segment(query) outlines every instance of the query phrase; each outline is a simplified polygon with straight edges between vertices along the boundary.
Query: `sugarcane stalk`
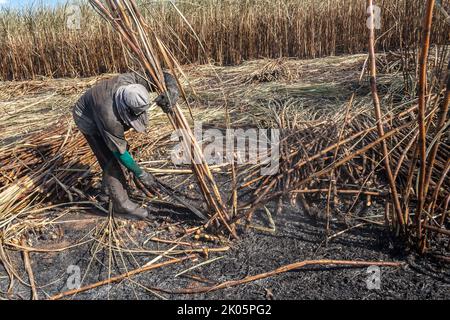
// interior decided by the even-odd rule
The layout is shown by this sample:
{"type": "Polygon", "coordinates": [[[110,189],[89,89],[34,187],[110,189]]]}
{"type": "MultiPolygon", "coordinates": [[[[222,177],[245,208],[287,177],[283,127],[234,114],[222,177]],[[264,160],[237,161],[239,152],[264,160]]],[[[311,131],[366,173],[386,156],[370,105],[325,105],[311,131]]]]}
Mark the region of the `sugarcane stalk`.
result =
{"type": "MultiPolygon", "coordinates": [[[[258,197],[251,205],[253,206],[247,211],[247,221],[253,213],[265,203],[275,198],[288,193],[302,185],[310,182],[314,179],[318,178],[347,163],[354,158],[372,149],[386,139],[387,139],[398,133],[400,131],[410,126],[414,122],[409,122],[398,127],[386,133],[381,137],[378,138],[374,141],[366,145],[362,148],[344,157],[338,161],[329,166],[310,175],[306,178],[296,183],[296,185],[289,189],[273,192],[266,197],[262,196],[258,197]]],[[[263,194],[266,195],[267,193],[263,194]]]]}
{"type": "Polygon", "coordinates": [[[426,173],[425,186],[424,194],[427,195],[428,189],[432,174],[439,148],[440,144],[440,140],[442,136],[442,130],[446,122],[449,108],[450,90],[450,61],[447,70],[447,79],[446,90],[443,102],[442,103],[438,121],[436,127],[436,135],[435,139],[436,141],[431,150],[429,155],[428,164],[428,169],[426,173]]]}
{"type": "MultiPolygon", "coordinates": [[[[369,55],[370,77],[370,82],[377,126],[378,134],[380,138],[384,136],[384,132],[380,102],[377,89],[376,72],[375,38],[374,17],[373,9],[370,9],[370,21],[371,21],[369,30],[369,55]]],[[[404,227],[404,219],[395,181],[391,169],[389,153],[386,140],[382,140],[381,145],[383,154],[386,173],[390,187],[392,199],[399,223],[402,228],[404,227]]],[[[368,0],[368,7],[373,8],[373,0],[368,0]]]]}
{"type": "Polygon", "coordinates": [[[419,238],[422,238],[422,213],[425,201],[426,167],[426,131],[425,122],[426,102],[427,80],[427,65],[430,42],[433,13],[433,10],[435,2],[434,0],[427,0],[426,8],[426,12],[424,16],[423,23],[422,45],[419,63],[419,104],[417,121],[419,126],[419,147],[420,165],[419,176],[418,199],[416,218],[419,238]]]}

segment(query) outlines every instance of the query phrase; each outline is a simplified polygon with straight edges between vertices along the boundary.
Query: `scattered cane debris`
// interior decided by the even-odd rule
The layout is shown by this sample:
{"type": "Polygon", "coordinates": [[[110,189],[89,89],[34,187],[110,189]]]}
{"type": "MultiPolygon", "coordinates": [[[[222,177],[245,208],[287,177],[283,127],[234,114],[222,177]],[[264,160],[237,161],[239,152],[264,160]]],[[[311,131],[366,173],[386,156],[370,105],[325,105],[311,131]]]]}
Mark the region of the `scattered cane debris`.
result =
{"type": "MultiPolygon", "coordinates": [[[[406,265],[404,261],[374,261],[370,259],[302,259],[263,273],[248,275],[237,280],[210,279],[194,272],[223,262],[249,232],[258,232],[275,239],[279,230],[278,217],[282,216],[289,206],[297,208],[316,221],[325,221],[323,242],[317,243],[319,249],[357,229],[368,226],[385,227],[409,248],[438,257],[444,264],[449,262],[450,182],[449,99],[450,89],[448,45],[432,47],[431,42],[434,1],[428,1],[424,15],[420,50],[407,50],[400,52],[375,53],[376,37],[374,28],[368,31],[368,55],[361,54],[302,61],[286,58],[251,61],[238,66],[194,65],[181,67],[155,31],[145,23],[134,0],[90,0],[91,5],[111,26],[132,64],[140,67],[154,77],[159,92],[165,92],[162,70],[166,68],[175,74],[184,99],[168,117],[155,111],[150,135],[144,136],[132,131],[127,133],[133,142],[129,149],[149,171],[158,176],[161,194],[152,194],[129,176],[127,181],[143,192],[131,196],[142,205],[151,208],[155,215],[144,221],[128,221],[116,216],[98,197],[100,177],[98,164],[82,136],[65,113],[83,91],[108,75],[62,84],[51,79],[34,82],[31,87],[0,83],[6,102],[0,101],[1,110],[13,105],[21,114],[10,114],[1,120],[0,149],[0,261],[8,281],[5,297],[19,298],[13,289],[17,284],[29,288],[31,299],[52,299],[73,298],[91,291],[107,288],[108,297],[114,287],[129,283],[135,296],[137,287],[144,289],[157,298],[167,298],[160,294],[200,294],[238,286],[309,266],[398,267],[406,265]],[[278,129],[279,135],[278,171],[270,175],[261,174],[270,164],[264,157],[238,163],[236,155],[222,163],[208,163],[204,151],[204,141],[197,138],[192,125],[197,120],[223,133],[226,129],[269,128],[267,135],[278,129]],[[38,281],[33,259],[57,261],[68,251],[85,250],[80,259],[87,267],[83,270],[78,288],[59,285],[59,291],[46,291],[46,286],[38,281]],[[187,286],[180,289],[167,288],[151,283],[147,285],[138,280],[143,273],[155,273],[164,269],[187,286]],[[190,164],[174,165],[167,156],[176,143],[171,137],[173,129],[181,131],[181,141],[191,152],[190,164]],[[107,273],[107,278],[99,281],[89,272],[96,267],[107,273]],[[22,256],[25,273],[18,272],[15,254],[22,256]],[[57,97],[65,107],[49,108],[47,104],[57,97]],[[337,220],[346,226],[339,230],[330,230],[337,220]],[[30,97],[24,102],[12,101],[14,95],[30,97]],[[70,238],[78,230],[84,230],[83,236],[70,238]],[[419,57],[416,75],[415,57],[419,57]]],[[[267,299],[277,298],[272,288],[264,287],[267,299]]]]}

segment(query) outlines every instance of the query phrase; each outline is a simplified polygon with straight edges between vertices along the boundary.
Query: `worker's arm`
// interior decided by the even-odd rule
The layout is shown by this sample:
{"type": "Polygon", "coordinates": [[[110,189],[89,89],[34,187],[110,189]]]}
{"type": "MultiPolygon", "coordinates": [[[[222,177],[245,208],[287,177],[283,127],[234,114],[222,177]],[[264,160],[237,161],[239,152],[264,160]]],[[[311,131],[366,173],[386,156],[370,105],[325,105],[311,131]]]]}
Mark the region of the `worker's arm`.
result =
{"type": "Polygon", "coordinates": [[[122,155],[121,153],[117,151],[118,152],[114,152],[114,156],[119,160],[121,164],[131,171],[138,177],[142,175],[144,171],[142,169],[135,161],[131,155],[128,151],[125,151],[122,155]]]}
{"type": "Polygon", "coordinates": [[[120,162],[122,164],[128,169],[133,172],[138,179],[149,189],[155,188],[156,186],[156,182],[153,176],[147,172],[142,169],[135,161],[131,155],[128,151],[126,151],[122,154],[119,152],[115,152],[113,153],[114,155],[120,162]]]}

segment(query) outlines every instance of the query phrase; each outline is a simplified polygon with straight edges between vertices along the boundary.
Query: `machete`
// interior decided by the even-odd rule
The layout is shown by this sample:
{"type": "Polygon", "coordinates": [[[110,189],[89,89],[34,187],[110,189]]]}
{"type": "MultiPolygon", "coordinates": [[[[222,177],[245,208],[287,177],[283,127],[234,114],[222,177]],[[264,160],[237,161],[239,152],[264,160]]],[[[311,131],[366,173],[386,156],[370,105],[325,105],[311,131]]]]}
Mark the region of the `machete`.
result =
{"type": "Polygon", "coordinates": [[[184,206],[191,211],[198,217],[202,220],[206,222],[208,220],[200,211],[190,204],[179,197],[175,194],[176,192],[170,187],[162,183],[162,182],[155,178],[155,180],[160,190],[171,198],[179,203],[184,206]]]}

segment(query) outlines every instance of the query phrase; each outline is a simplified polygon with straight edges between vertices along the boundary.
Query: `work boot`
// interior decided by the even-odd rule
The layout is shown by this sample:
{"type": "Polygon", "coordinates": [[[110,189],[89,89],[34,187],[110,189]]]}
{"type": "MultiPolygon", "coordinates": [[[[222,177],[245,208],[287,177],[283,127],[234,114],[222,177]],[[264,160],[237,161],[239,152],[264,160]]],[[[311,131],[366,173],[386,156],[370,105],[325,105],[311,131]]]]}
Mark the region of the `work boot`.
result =
{"type": "Polygon", "coordinates": [[[130,200],[126,191],[122,186],[119,188],[114,188],[118,185],[113,184],[109,186],[110,198],[112,202],[113,206],[113,212],[120,215],[128,215],[135,218],[141,219],[145,219],[148,215],[148,211],[144,208],[141,207],[136,203],[130,200]]]}
{"type": "Polygon", "coordinates": [[[97,196],[97,200],[101,203],[108,203],[110,199],[109,195],[106,194],[102,192],[100,192],[97,196]]]}
{"type": "Polygon", "coordinates": [[[97,200],[100,202],[104,203],[108,203],[110,199],[109,193],[105,177],[105,173],[103,173],[102,181],[101,183],[100,192],[97,196],[97,200]]]}
{"type": "Polygon", "coordinates": [[[121,215],[124,215],[139,219],[144,219],[148,217],[148,210],[131,201],[130,199],[119,205],[113,203],[113,207],[114,213],[121,215]]]}
{"type": "Polygon", "coordinates": [[[104,179],[104,183],[106,187],[109,197],[112,202],[113,208],[113,213],[121,215],[128,215],[128,216],[140,219],[144,219],[148,216],[148,212],[145,208],[141,208],[138,204],[130,200],[126,188],[126,184],[125,179],[118,163],[114,162],[105,170],[104,179]]]}

